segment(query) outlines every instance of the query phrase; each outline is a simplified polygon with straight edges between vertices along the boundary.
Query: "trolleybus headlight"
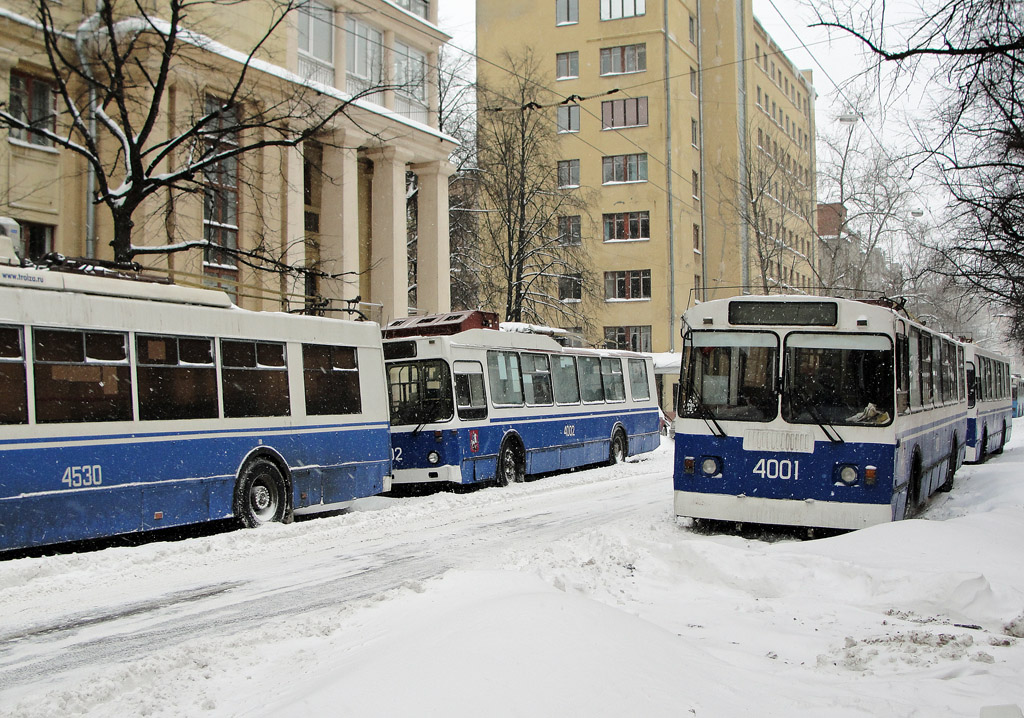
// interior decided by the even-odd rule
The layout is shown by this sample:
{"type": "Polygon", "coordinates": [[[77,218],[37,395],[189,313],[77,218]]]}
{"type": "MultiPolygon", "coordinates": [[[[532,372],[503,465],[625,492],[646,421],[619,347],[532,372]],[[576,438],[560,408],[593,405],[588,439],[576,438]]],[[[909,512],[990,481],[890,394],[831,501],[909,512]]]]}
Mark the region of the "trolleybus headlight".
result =
{"type": "Polygon", "coordinates": [[[701,466],[703,473],[708,476],[713,476],[719,473],[719,464],[717,459],[713,457],[707,457],[703,459],[701,466]]]}
{"type": "Polygon", "coordinates": [[[846,485],[852,485],[858,480],[858,472],[856,467],[847,465],[841,468],[839,474],[839,480],[846,485]]]}
{"type": "Polygon", "coordinates": [[[440,460],[440,454],[436,451],[432,451],[427,454],[427,461],[432,465],[436,465],[440,460]]]}
{"type": "Polygon", "coordinates": [[[683,464],[684,464],[683,468],[684,472],[689,474],[693,474],[695,470],[695,459],[692,457],[685,457],[683,464]]]}
{"type": "Polygon", "coordinates": [[[865,480],[866,484],[870,485],[874,485],[876,483],[877,467],[868,465],[865,470],[865,480]]]}

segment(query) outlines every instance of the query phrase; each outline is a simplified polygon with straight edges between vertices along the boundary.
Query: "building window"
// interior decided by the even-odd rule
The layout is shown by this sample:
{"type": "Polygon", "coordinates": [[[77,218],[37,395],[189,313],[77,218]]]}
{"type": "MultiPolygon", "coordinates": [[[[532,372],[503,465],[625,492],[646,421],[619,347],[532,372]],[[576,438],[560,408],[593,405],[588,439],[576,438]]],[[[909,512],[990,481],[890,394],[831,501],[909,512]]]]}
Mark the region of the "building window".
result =
{"type": "Polygon", "coordinates": [[[579,22],[578,5],[578,0],[556,0],[556,25],[574,24],[579,22]]]}
{"type": "Polygon", "coordinates": [[[580,106],[573,104],[569,105],[559,105],[557,109],[557,131],[560,133],[574,133],[580,131],[580,106]]]}
{"type": "MultiPolygon", "coordinates": [[[[56,115],[55,94],[52,84],[34,77],[11,71],[10,80],[9,112],[15,118],[34,127],[54,132],[56,115]]],[[[9,137],[42,146],[52,146],[52,141],[45,136],[19,128],[12,127],[9,131],[9,137]]]]}
{"type": "Polygon", "coordinates": [[[602,161],[603,177],[602,182],[606,184],[616,182],[633,182],[646,181],[648,177],[647,169],[648,157],[646,153],[623,155],[604,157],[602,161]]]}
{"type": "Polygon", "coordinates": [[[605,272],[604,276],[605,282],[605,300],[649,300],[651,296],[651,272],[648,268],[644,270],[632,270],[605,272]]]}
{"type": "Polygon", "coordinates": [[[690,90],[692,95],[697,96],[698,92],[698,81],[697,70],[691,66],[690,71],[690,90]]]}
{"type": "Polygon", "coordinates": [[[559,53],[556,56],[556,79],[567,79],[578,78],[579,74],[579,55],[578,51],[559,53]]]}
{"type": "Polygon", "coordinates": [[[703,291],[702,280],[701,275],[697,274],[694,277],[694,298],[697,300],[703,300],[703,291]]]}
{"type": "Polygon", "coordinates": [[[429,3],[425,0],[394,0],[397,5],[422,18],[426,19],[428,16],[428,11],[429,3]]]}
{"type": "Polygon", "coordinates": [[[693,248],[695,252],[701,251],[700,226],[696,224],[692,224],[693,240],[693,248]]]}
{"type": "Polygon", "coordinates": [[[699,199],[699,176],[697,171],[691,171],[692,195],[694,199],[699,199]]]}
{"type": "Polygon", "coordinates": [[[643,126],[648,125],[648,112],[647,97],[641,97],[602,102],[602,128],[606,129],[643,126]]]}
{"type": "Polygon", "coordinates": [[[573,216],[560,216],[558,219],[558,243],[562,246],[577,246],[581,244],[581,216],[577,215],[573,216]]]}
{"type": "Polygon", "coordinates": [[[688,24],[689,32],[689,39],[692,43],[696,44],[696,18],[692,15],[690,15],[688,24]]]}
{"type": "MultiPolygon", "coordinates": [[[[209,244],[204,251],[204,273],[210,276],[231,280],[238,279],[237,260],[233,251],[238,249],[238,161],[236,156],[227,156],[204,168],[204,238],[209,244]]],[[[206,113],[215,116],[208,127],[213,138],[207,142],[206,151],[208,155],[226,152],[238,146],[236,111],[230,107],[223,107],[221,101],[212,97],[206,97],[206,113]]],[[[231,293],[235,292],[229,284],[226,289],[231,293]]]]}
{"type": "Polygon", "coordinates": [[[642,352],[651,352],[651,325],[646,325],[634,326],[605,327],[604,331],[606,348],[628,350],[642,352]]]}
{"type": "Polygon", "coordinates": [[[33,261],[40,261],[48,254],[54,251],[54,226],[25,222],[20,222],[22,231],[22,238],[24,249],[23,256],[33,261]]]}
{"type": "Polygon", "coordinates": [[[691,118],[691,142],[694,147],[699,147],[699,127],[698,122],[695,118],[691,118]]]}
{"type": "Polygon", "coordinates": [[[427,63],[425,54],[400,42],[396,42],[393,50],[395,74],[394,81],[396,85],[395,94],[395,111],[410,119],[424,123],[428,121],[427,104],[427,63]]]}
{"type": "Polygon", "coordinates": [[[323,4],[311,1],[301,5],[297,16],[299,61],[299,72],[305,78],[332,86],[334,82],[333,54],[334,34],[333,11],[323,4]]]}
{"type": "Polygon", "coordinates": [[[557,176],[558,184],[559,188],[578,187],[580,184],[580,162],[577,158],[572,160],[567,160],[559,161],[557,167],[557,176]]]}
{"type": "Polygon", "coordinates": [[[633,73],[646,71],[646,44],[639,44],[602,48],[600,52],[600,75],[633,73]]]}
{"type": "Polygon", "coordinates": [[[354,95],[381,84],[382,75],[382,45],[383,37],[381,31],[350,16],[346,23],[346,73],[347,91],[354,95]]]}
{"type": "Polygon", "coordinates": [[[635,212],[603,214],[604,236],[604,241],[641,240],[646,240],[650,238],[649,211],[639,211],[635,212]]]}
{"type": "Polygon", "coordinates": [[[558,283],[559,299],[564,302],[577,302],[581,301],[582,295],[582,277],[579,273],[559,276],[558,283]]]}
{"type": "Polygon", "coordinates": [[[645,0],[601,0],[601,20],[612,20],[644,15],[645,13],[645,0]]]}

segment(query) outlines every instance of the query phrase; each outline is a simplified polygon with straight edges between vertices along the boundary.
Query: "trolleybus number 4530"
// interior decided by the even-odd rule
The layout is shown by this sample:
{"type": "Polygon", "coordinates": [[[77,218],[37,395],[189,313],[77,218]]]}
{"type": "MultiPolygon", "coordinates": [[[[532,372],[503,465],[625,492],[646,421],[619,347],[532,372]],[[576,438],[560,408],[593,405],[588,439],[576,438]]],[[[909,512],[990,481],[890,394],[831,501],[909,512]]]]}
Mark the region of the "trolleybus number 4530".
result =
{"type": "Polygon", "coordinates": [[[102,470],[101,465],[87,465],[83,466],[70,466],[65,469],[61,481],[64,484],[69,488],[74,488],[92,486],[99,486],[102,482],[102,470]]]}
{"type": "Polygon", "coordinates": [[[799,478],[799,461],[768,459],[761,458],[751,471],[764,479],[780,479],[787,480],[791,479],[796,480],[799,478]]]}

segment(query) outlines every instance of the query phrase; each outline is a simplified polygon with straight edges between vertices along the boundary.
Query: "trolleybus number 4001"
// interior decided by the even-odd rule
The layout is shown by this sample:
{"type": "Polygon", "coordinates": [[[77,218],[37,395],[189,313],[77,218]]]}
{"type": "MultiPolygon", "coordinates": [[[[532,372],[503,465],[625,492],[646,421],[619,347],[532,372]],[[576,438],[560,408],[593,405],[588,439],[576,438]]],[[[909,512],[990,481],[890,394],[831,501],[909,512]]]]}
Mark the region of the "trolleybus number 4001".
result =
{"type": "Polygon", "coordinates": [[[796,480],[799,478],[799,461],[768,459],[761,458],[751,471],[764,479],[780,479],[787,480],[791,479],[796,480]]]}

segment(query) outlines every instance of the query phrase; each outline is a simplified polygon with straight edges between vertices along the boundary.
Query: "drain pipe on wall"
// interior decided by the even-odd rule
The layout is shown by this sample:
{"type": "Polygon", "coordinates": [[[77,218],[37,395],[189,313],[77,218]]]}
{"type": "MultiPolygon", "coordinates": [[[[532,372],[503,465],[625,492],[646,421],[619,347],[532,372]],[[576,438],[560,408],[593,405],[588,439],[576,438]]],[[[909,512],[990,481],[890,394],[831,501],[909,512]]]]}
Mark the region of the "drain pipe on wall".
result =
{"type": "MultiPolygon", "coordinates": [[[[699,161],[700,184],[699,189],[700,213],[700,223],[703,242],[701,255],[702,281],[704,290],[700,294],[700,299],[707,300],[706,289],[709,283],[708,270],[708,237],[706,217],[705,186],[706,188],[704,116],[703,71],[702,38],[702,5],[701,0],[697,0],[697,16],[698,20],[697,35],[698,93],[698,117],[700,142],[699,161]]],[[[694,287],[694,294],[696,300],[698,287],[694,287]]]]}
{"type": "MultiPolygon", "coordinates": [[[[86,209],[86,239],[85,256],[89,259],[96,259],[96,252],[95,205],[94,201],[95,187],[96,182],[95,169],[92,163],[88,163],[86,209]]],[[[89,132],[95,143],[96,133],[96,119],[94,109],[96,95],[95,88],[91,87],[89,91],[89,132]]]]}
{"type": "Polygon", "coordinates": [[[675,351],[676,320],[677,318],[676,301],[675,232],[673,190],[673,169],[672,122],[669,54],[671,46],[669,32],[669,0],[663,0],[663,36],[664,42],[663,55],[665,98],[666,192],[667,193],[669,290],[669,310],[670,316],[669,339],[669,351],[675,351]]]}

